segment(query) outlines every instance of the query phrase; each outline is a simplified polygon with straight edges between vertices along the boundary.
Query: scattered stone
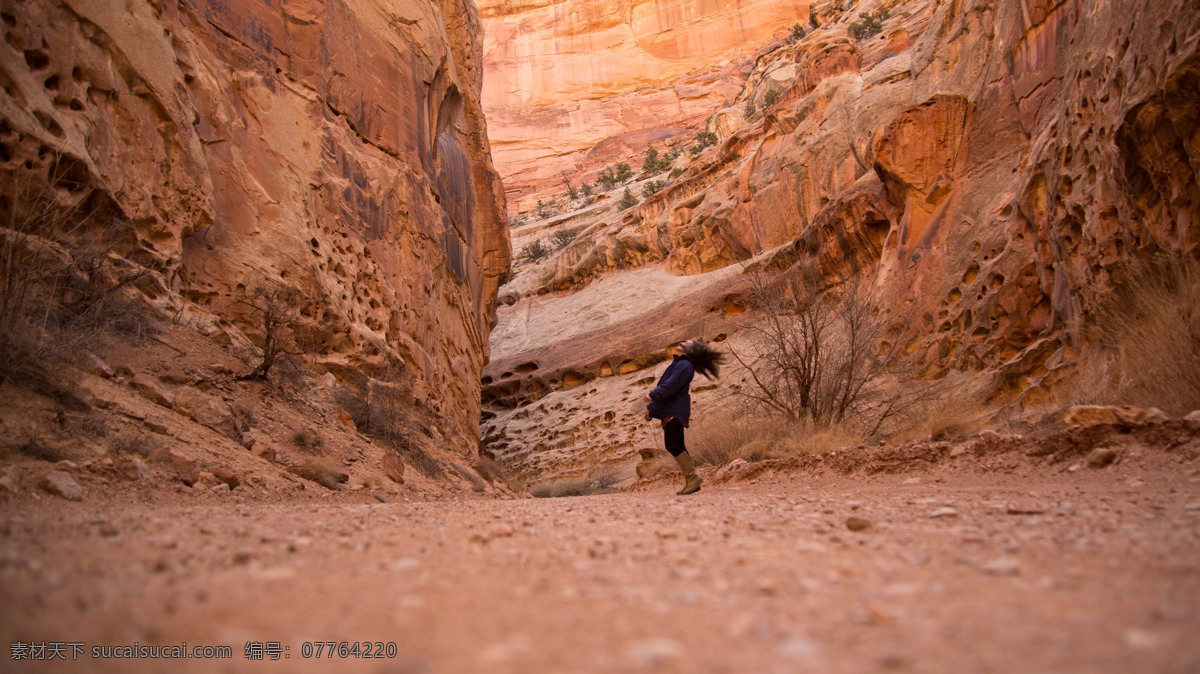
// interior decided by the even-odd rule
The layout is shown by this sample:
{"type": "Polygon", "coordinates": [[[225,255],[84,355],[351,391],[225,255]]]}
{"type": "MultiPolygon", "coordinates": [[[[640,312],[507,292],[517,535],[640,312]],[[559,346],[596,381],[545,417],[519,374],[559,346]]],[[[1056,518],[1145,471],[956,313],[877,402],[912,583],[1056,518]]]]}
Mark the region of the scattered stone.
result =
{"type": "Polygon", "coordinates": [[[980,565],[979,570],[985,574],[997,576],[1015,576],[1020,574],[1021,569],[1018,561],[1012,558],[1005,557],[991,560],[980,565]]]}
{"type": "Polygon", "coordinates": [[[1006,513],[1010,515],[1037,515],[1044,514],[1045,510],[1042,508],[1035,506],[1023,506],[1010,504],[1006,508],[1006,513]]]}
{"type": "Polygon", "coordinates": [[[228,469],[217,466],[213,466],[208,469],[215,479],[228,486],[230,490],[237,488],[242,483],[238,476],[228,469]]]}
{"type": "Polygon", "coordinates": [[[1155,650],[1161,646],[1162,640],[1159,636],[1149,631],[1138,629],[1129,629],[1124,632],[1123,639],[1128,646],[1136,650],[1155,650]]]}
{"type": "Polygon", "coordinates": [[[93,353],[89,352],[84,352],[81,365],[81,369],[90,374],[104,378],[111,379],[117,376],[115,370],[93,353]]]}
{"type": "Polygon", "coordinates": [[[956,458],[966,454],[967,450],[965,446],[960,445],[955,447],[950,451],[949,456],[952,458],[956,458]]]}
{"type": "Polygon", "coordinates": [[[935,510],[930,514],[930,518],[954,518],[958,517],[958,511],[951,507],[942,507],[935,510]]]}
{"type": "Polygon", "coordinates": [[[81,486],[67,473],[55,470],[51,470],[38,479],[37,486],[48,493],[72,501],[81,501],[83,495],[81,486]]]}
{"type": "Polygon", "coordinates": [[[904,485],[913,485],[918,484],[922,481],[920,477],[913,477],[905,479],[902,483],[904,485]]]}
{"type": "Polygon", "coordinates": [[[227,483],[221,483],[210,487],[210,491],[217,493],[228,493],[232,490],[227,483]]]}
{"type": "Polygon", "coordinates": [[[1194,502],[1184,505],[1184,510],[1188,512],[1200,512],[1200,501],[1194,502]]]}
{"type": "Polygon", "coordinates": [[[10,474],[6,474],[2,477],[0,477],[0,488],[15,494],[17,490],[16,482],[10,474]]]}
{"type": "Polygon", "coordinates": [[[845,523],[848,529],[853,532],[860,532],[870,528],[872,525],[869,520],[859,517],[849,517],[845,523]]]}
{"type": "Polygon", "coordinates": [[[780,655],[793,660],[808,660],[818,655],[818,647],[816,643],[808,639],[798,637],[794,637],[786,640],[779,645],[777,650],[780,655]]]}
{"type": "Polygon", "coordinates": [[[156,448],[149,457],[152,462],[163,464],[174,471],[177,478],[186,485],[192,487],[199,479],[199,469],[196,462],[173,452],[162,448],[156,448]]]}
{"type": "Polygon", "coordinates": [[[744,466],[748,465],[748,462],[740,458],[734,460],[720,468],[716,473],[715,478],[719,479],[737,472],[744,466]]]}
{"type": "Polygon", "coordinates": [[[339,410],[338,421],[343,425],[352,430],[357,432],[357,425],[346,410],[339,410]]]}
{"type": "Polygon", "coordinates": [[[403,572],[410,571],[419,567],[420,565],[420,561],[414,558],[409,557],[403,558],[394,561],[387,566],[388,569],[394,572],[403,572]]]}
{"type": "Polygon", "coordinates": [[[69,472],[77,472],[79,467],[75,462],[63,459],[55,463],[55,467],[61,470],[69,472]]]}
{"type": "Polygon", "coordinates": [[[143,423],[147,429],[157,434],[164,435],[168,435],[168,428],[166,424],[159,420],[155,419],[146,419],[143,423]]]}
{"type": "Polygon", "coordinates": [[[1171,417],[1158,408],[1152,408],[1154,407],[1146,409],[1146,414],[1145,421],[1149,423],[1151,422],[1158,423],[1170,420],[1171,417]]]}
{"type": "Polygon", "coordinates": [[[1104,468],[1114,463],[1118,459],[1118,454],[1114,449],[1106,447],[1093,449],[1086,459],[1088,467],[1095,469],[1099,469],[1104,468]]]}
{"type": "Polygon", "coordinates": [[[1082,426],[1092,426],[1106,424],[1113,424],[1134,425],[1144,423],[1147,417],[1146,410],[1129,406],[1111,406],[1077,405],[1067,409],[1064,415],[1064,422],[1067,427],[1082,426]]]}
{"type": "Polygon", "coordinates": [[[684,648],[676,641],[663,638],[658,638],[637,642],[629,646],[627,656],[630,664],[640,668],[657,668],[679,659],[684,655],[684,648]]]}
{"type": "Polygon", "coordinates": [[[381,503],[386,504],[390,502],[389,498],[385,494],[379,493],[374,493],[373,496],[375,499],[381,503]]]}
{"type": "Polygon", "coordinates": [[[1200,423],[1200,409],[1193,411],[1183,418],[1187,421],[1200,423]]]}
{"type": "Polygon", "coordinates": [[[225,401],[195,389],[183,388],[175,393],[175,410],[184,416],[225,436],[235,440],[240,440],[240,434],[231,409],[225,401]]]}
{"type": "Polygon", "coordinates": [[[153,475],[148,466],[141,457],[134,456],[132,457],[127,457],[121,462],[120,471],[129,480],[146,482],[153,485],[155,482],[153,475]]]}
{"type": "Polygon", "coordinates": [[[314,457],[295,467],[289,468],[291,472],[298,476],[317,483],[331,490],[340,490],[340,484],[348,482],[349,474],[342,470],[340,466],[329,457],[314,457]]]}
{"type": "Polygon", "coordinates": [[[101,409],[108,409],[113,406],[113,402],[109,398],[94,394],[89,399],[89,403],[94,407],[101,409]]]}
{"type": "Polygon", "coordinates": [[[253,555],[250,551],[243,549],[239,549],[234,554],[233,563],[239,565],[244,565],[253,559],[253,555]]]}
{"type": "Polygon", "coordinates": [[[397,484],[404,484],[403,476],[405,470],[405,466],[398,452],[394,451],[386,451],[382,460],[383,468],[387,477],[397,484]]]}
{"type": "Polygon", "coordinates": [[[157,379],[145,374],[136,374],[129,382],[129,386],[151,401],[159,405],[169,408],[174,408],[174,397],[157,379]]]}
{"type": "Polygon", "coordinates": [[[263,442],[257,441],[250,449],[251,453],[268,461],[275,461],[277,458],[277,454],[275,449],[263,442]]]}

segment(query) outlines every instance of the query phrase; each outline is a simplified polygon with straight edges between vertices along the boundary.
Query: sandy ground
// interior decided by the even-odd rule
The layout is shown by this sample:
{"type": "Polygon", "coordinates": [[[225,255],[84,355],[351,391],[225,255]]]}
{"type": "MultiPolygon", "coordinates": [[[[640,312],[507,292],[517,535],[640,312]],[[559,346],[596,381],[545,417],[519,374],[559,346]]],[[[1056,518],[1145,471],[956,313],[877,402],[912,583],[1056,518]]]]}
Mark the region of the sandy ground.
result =
{"type": "Polygon", "coordinates": [[[127,502],[73,503],[50,497],[8,501],[0,520],[1,671],[312,671],[347,668],[375,672],[1200,672],[1200,463],[1193,455],[1126,448],[1124,461],[1104,469],[1022,460],[851,474],[785,465],[717,479],[710,468],[705,488],[693,497],[675,497],[674,475],[624,493],[569,498],[379,503],[362,494],[331,494],[328,499],[215,502],[174,494],[134,493],[127,502]],[[92,647],[139,644],[229,645],[229,660],[106,660],[92,658],[92,647]],[[12,643],[84,643],[79,660],[55,663],[12,661],[12,643]],[[305,642],[394,642],[395,657],[318,656],[305,642]],[[246,659],[247,643],[278,644],[280,661],[246,659]]]}

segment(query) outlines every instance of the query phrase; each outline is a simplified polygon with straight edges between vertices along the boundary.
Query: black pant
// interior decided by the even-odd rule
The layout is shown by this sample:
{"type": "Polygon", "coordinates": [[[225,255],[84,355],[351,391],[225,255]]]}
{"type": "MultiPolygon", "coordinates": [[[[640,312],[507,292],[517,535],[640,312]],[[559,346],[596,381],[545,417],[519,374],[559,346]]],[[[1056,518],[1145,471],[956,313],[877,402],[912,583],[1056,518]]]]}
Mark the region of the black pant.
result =
{"type": "Polygon", "coordinates": [[[678,419],[672,418],[664,427],[664,441],[666,449],[673,457],[681,454],[687,451],[684,441],[684,426],[678,419]]]}

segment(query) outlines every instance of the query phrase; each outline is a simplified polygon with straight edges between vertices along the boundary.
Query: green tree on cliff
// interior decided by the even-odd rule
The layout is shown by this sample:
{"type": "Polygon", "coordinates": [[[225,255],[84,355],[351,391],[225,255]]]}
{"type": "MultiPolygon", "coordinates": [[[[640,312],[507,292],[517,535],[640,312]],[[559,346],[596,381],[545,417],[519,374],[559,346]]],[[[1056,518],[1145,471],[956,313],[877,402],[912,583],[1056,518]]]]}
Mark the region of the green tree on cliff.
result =
{"type": "Polygon", "coordinates": [[[626,187],[622,197],[618,205],[621,210],[627,209],[637,205],[638,201],[631,191],[629,187],[626,187]]]}

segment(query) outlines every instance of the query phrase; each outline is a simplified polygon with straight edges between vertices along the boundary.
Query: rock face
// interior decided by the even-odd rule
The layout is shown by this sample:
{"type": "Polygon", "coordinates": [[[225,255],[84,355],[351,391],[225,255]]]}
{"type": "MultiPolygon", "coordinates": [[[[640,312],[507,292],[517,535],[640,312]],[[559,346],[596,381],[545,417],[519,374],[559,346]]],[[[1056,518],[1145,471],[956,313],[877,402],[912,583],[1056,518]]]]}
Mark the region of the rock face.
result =
{"type": "Polygon", "coordinates": [[[1195,255],[1200,243],[1200,9],[1185,0],[1100,0],[1022,0],[1010,3],[909,1],[859,3],[851,12],[829,15],[818,30],[759,59],[735,105],[714,115],[708,126],[720,143],[691,159],[684,173],[631,209],[617,209],[618,190],[582,210],[513,230],[516,247],[564,227],[578,228],[578,237],[547,260],[525,267],[501,292],[504,308],[493,347],[499,357],[485,372],[485,399],[496,405],[484,416],[488,450],[534,474],[572,474],[598,462],[632,463],[636,446],[659,441],[625,408],[653,384],[665,345],[687,337],[736,340],[738,316],[745,308],[741,268],[782,270],[821,289],[848,283],[875,290],[888,331],[881,347],[927,378],[974,372],[984,399],[1028,410],[1055,403],[1055,392],[1093,345],[1088,326],[1132,259],[1159,251],[1195,255]],[[575,311],[575,331],[543,327],[560,306],[600,307],[607,297],[603,317],[575,311]],[[663,277],[653,293],[622,290],[620,280],[649,266],[663,277]],[[857,38],[849,30],[864,12],[888,8],[880,33],[857,38]],[[759,111],[745,119],[750,101],[759,111]]]}
{"type": "Polygon", "coordinates": [[[510,200],[530,205],[538,195],[563,191],[563,176],[590,176],[607,164],[642,155],[648,142],[676,141],[695,132],[697,124],[736,96],[753,58],[746,58],[773,36],[797,23],[808,23],[810,0],[769,1],[691,0],[641,1],[554,0],[517,4],[496,0],[480,0],[483,21],[485,81],[483,105],[491,127],[497,169],[503,174],[510,200]]]}
{"type": "Polygon", "coordinates": [[[5,178],[5,208],[49,194],[66,215],[33,234],[65,243],[61,230],[101,232],[119,258],[149,271],[136,285],[157,306],[213,335],[227,318],[252,333],[256,318],[235,296],[254,287],[297,291],[308,351],[339,374],[392,364],[420,407],[441,416],[453,447],[473,451],[479,402],[476,383],[487,354],[497,281],[509,265],[502,189],[493,168],[479,100],[482,70],[478,11],[467,0],[243,3],[218,0],[113,3],[100,0],[2,2],[5,39],[0,77],[0,170],[5,178]]]}

